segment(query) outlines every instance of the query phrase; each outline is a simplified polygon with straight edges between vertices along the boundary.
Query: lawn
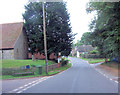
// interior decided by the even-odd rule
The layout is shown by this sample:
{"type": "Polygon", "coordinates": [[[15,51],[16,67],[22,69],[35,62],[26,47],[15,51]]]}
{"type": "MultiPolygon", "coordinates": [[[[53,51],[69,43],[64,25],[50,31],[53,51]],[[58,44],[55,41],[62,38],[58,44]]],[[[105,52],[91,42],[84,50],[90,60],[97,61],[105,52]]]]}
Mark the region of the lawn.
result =
{"type": "Polygon", "coordinates": [[[86,59],[88,58],[83,58],[81,57],[79,58],[87,61],[90,63],[95,63],[104,62],[105,60],[106,59],[99,58],[95,59],[91,58],[86,59]]]}
{"type": "MultiPolygon", "coordinates": [[[[2,60],[2,68],[16,68],[21,66],[30,65],[43,65],[41,66],[45,65],[45,60],[37,60],[33,61],[30,59],[26,59],[28,60],[2,60]]],[[[56,62],[50,61],[48,61],[48,65],[54,64],[56,62]]]]}
{"type": "Polygon", "coordinates": [[[54,69],[49,71],[47,75],[44,71],[41,75],[40,75],[36,73],[34,75],[20,76],[15,76],[17,77],[10,75],[6,75],[0,76],[0,79],[11,79],[22,78],[35,77],[43,76],[47,76],[51,75],[56,74],[67,69],[71,67],[71,63],[68,63],[67,65],[63,67],[57,68],[54,69]]]}

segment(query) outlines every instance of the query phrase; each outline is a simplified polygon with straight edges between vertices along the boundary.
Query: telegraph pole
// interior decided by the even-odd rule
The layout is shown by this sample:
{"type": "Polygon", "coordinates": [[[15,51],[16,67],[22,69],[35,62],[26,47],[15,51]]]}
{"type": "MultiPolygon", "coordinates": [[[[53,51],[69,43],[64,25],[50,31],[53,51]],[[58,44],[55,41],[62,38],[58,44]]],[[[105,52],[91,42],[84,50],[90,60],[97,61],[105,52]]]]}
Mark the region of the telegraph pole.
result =
{"type": "Polygon", "coordinates": [[[43,27],[44,39],[44,46],[45,56],[45,60],[46,70],[46,74],[48,74],[48,65],[47,60],[48,62],[47,57],[47,46],[46,35],[45,22],[45,14],[44,1],[42,5],[43,5],[43,27]]]}

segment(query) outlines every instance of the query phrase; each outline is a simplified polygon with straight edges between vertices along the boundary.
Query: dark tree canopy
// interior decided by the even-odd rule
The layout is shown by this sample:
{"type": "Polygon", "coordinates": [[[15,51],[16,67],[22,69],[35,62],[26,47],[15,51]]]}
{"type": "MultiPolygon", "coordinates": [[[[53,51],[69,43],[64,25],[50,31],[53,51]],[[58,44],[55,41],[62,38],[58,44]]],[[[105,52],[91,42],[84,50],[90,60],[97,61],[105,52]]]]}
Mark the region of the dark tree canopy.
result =
{"type": "Polygon", "coordinates": [[[102,55],[109,58],[120,57],[120,2],[92,2],[88,4],[87,12],[89,13],[93,11],[96,11],[97,12],[97,16],[95,16],[94,20],[91,22],[90,27],[91,32],[92,30],[91,37],[92,37],[91,41],[94,46],[97,46],[102,55]]]}
{"type": "MultiPolygon", "coordinates": [[[[72,42],[74,38],[74,36],[71,31],[71,27],[70,22],[69,15],[66,8],[66,4],[62,2],[48,2],[46,3],[45,4],[45,12],[46,28],[47,46],[47,53],[49,54],[54,52],[54,53],[58,54],[58,52],[61,52],[63,56],[64,55],[68,56],[70,54],[71,50],[72,42]]],[[[27,34],[29,47],[32,54],[36,52],[39,52],[44,53],[44,47],[43,24],[43,18],[42,7],[42,3],[34,2],[36,3],[30,3],[26,6],[25,7],[26,10],[24,14],[23,13],[23,17],[25,21],[24,25],[24,29],[27,34]]]]}

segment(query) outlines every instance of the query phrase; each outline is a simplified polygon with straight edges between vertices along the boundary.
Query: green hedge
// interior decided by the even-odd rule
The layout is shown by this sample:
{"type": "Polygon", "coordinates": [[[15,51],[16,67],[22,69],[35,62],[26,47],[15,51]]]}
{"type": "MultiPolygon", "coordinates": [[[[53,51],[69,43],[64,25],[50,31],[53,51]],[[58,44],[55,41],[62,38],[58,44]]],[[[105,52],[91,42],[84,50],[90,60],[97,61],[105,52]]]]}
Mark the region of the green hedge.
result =
{"type": "Polygon", "coordinates": [[[96,54],[82,54],[81,56],[84,58],[103,58],[103,56],[96,54]]]}

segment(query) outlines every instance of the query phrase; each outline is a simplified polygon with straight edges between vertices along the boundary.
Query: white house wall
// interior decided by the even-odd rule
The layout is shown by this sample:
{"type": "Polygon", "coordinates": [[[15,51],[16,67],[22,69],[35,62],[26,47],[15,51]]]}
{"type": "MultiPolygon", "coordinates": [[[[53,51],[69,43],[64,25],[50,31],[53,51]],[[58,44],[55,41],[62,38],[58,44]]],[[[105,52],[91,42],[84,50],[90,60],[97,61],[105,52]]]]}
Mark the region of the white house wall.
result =
{"type": "Polygon", "coordinates": [[[78,51],[77,52],[77,57],[81,57],[78,55],[80,55],[78,51]]]}
{"type": "Polygon", "coordinates": [[[0,50],[0,59],[2,59],[2,50],[0,50]]]}
{"type": "Polygon", "coordinates": [[[14,59],[14,50],[13,49],[11,50],[0,50],[0,59],[14,59]]]}

